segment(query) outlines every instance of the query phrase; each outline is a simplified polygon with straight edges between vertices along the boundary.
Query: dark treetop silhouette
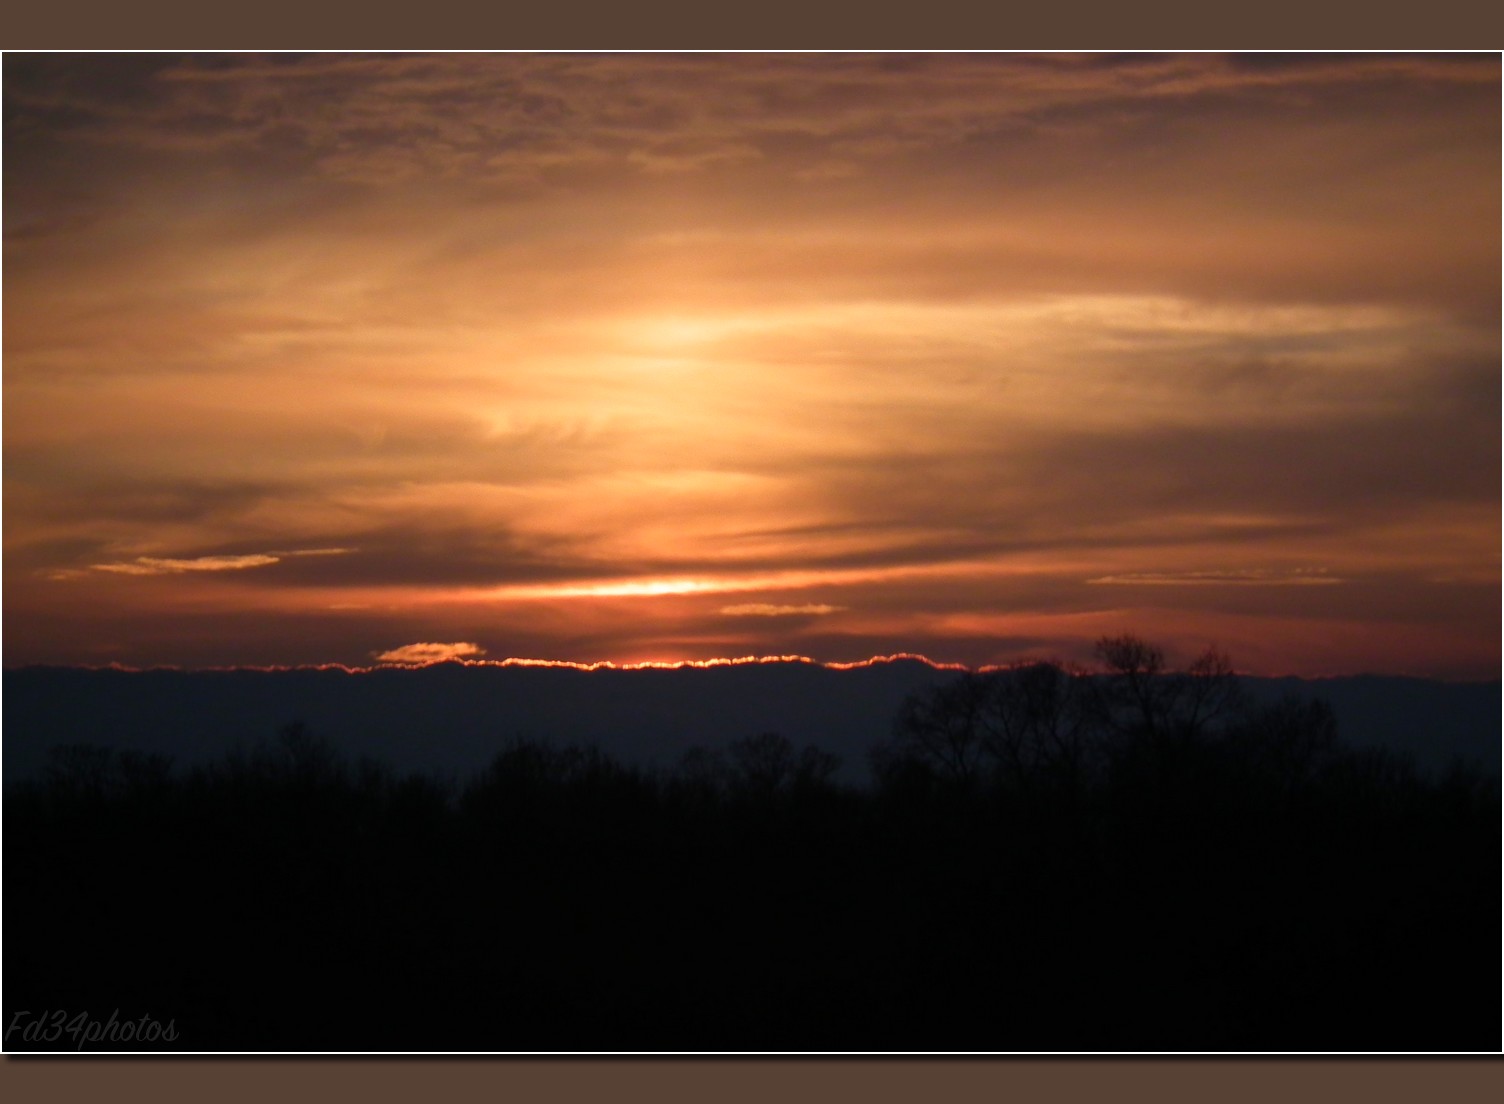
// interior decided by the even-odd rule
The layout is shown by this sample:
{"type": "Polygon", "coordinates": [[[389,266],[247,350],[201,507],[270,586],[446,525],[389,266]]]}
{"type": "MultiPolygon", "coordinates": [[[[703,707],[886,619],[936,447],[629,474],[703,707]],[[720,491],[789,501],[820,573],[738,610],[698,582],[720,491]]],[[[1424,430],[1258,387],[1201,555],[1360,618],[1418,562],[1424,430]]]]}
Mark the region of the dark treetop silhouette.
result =
{"type": "MultiPolygon", "coordinates": [[[[1500,1037],[1498,786],[1466,768],[1428,777],[1394,754],[1343,746],[1328,707],[1305,699],[1245,702],[1227,658],[1213,649],[1179,672],[1151,644],[1126,636],[1101,640],[1096,672],[1040,662],[919,687],[899,709],[889,740],[873,750],[869,785],[838,785],[835,756],[766,731],[691,750],[673,770],[620,764],[597,749],[504,742],[487,768],[460,785],[342,757],[306,727],[290,724],[275,741],[185,769],[149,755],[78,746],[57,751],[44,777],[12,785],[5,803],[5,1023],[56,1009],[174,1021],[177,1050],[770,1051],[1494,1050],[1500,1037]]],[[[12,1030],[7,1048],[74,1047],[74,1039],[35,1042],[12,1030]]]]}

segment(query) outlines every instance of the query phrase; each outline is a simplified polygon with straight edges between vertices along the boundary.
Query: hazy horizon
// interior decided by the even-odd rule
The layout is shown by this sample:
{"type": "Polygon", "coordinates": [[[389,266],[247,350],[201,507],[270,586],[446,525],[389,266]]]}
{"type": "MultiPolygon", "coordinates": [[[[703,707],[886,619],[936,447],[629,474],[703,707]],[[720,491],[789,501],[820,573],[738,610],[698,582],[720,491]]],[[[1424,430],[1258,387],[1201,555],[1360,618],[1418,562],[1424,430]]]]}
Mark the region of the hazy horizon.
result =
{"type": "MultiPolygon", "coordinates": [[[[97,663],[6,663],[0,669],[14,671],[39,668],[146,673],[154,671],[189,673],[340,671],[355,675],[446,666],[473,668],[525,668],[617,672],[713,669],[730,667],[805,666],[833,671],[856,670],[910,662],[938,672],[986,674],[1044,663],[1061,664],[1083,676],[1102,675],[1102,670],[1044,654],[1020,656],[1011,661],[973,665],[936,659],[919,653],[903,652],[850,660],[822,660],[799,654],[734,656],[699,659],[618,662],[610,660],[589,661],[527,657],[474,657],[463,654],[450,654],[428,659],[378,660],[364,665],[333,662],[286,664],[228,664],[220,665],[97,663]]],[[[1240,677],[1270,681],[1293,680],[1310,683],[1357,679],[1484,684],[1504,682],[1504,674],[1452,678],[1368,670],[1316,672],[1254,671],[1235,666],[1233,673],[1240,677]]],[[[1184,673],[1194,657],[1186,656],[1183,663],[1167,663],[1166,674],[1184,673]]],[[[423,648],[420,642],[406,647],[423,648]]],[[[453,643],[434,647],[454,648],[453,643]]]]}
{"type": "MultiPolygon", "coordinates": [[[[724,750],[732,741],[768,732],[833,753],[842,761],[841,779],[854,785],[868,781],[868,753],[891,738],[896,720],[910,695],[956,684],[960,672],[911,657],[836,667],[790,660],[641,669],[453,660],[425,665],[376,667],[232,668],[214,670],[35,667],[5,670],[7,731],[5,777],[26,778],[44,769],[50,749],[86,745],[165,755],[186,769],[233,748],[262,745],[288,724],[299,721],[354,762],[368,756],[396,769],[463,773],[480,770],[518,737],[561,746],[594,746],[629,763],[670,768],[693,747],[724,750]]],[[[1256,723],[1261,709],[1286,699],[1320,699],[1333,709],[1339,738],[1355,749],[1384,749],[1431,773],[1442,773],[1455,758],[1498,778],[1500,682],[1452,682],[1377,676],[1306,679],[1245,677],[1237,680],[1247,722],[1256,723]]]]}

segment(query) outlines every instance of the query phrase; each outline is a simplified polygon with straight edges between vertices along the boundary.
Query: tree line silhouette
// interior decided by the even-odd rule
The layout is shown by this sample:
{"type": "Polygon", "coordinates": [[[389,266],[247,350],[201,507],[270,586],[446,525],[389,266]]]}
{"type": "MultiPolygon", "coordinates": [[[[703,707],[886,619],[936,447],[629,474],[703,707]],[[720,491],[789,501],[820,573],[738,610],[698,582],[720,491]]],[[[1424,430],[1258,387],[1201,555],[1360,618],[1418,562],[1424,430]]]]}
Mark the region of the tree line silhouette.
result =
{"type": "Polygon", "coordinates": [[[5,801],[5,1022],[58,1009],[175,1021],[177,1050],[538,1051],[1495,1051],[1500,1034],[1500,821],[1497,783],[1461,766],[1432,779],[1392,752],[1347,750],[1324,703],[1293,698],[1258,709],[1241,700],[1230,660],[1214,648],[1172,672],[1161,649],[1129,634],[1100,640],[1096,670],[1042,661],[958,678],[909,697],[871,759],[870,786],[838,785],[836,757],[767,732],[692,750],[671,771],[621,764],[598,749],[513,741],[479,775],[458,783],[346,760],[300,724],[275,740],[184,771],[162,758],[85,745],[58,749],[45,778],[10,786],[5,801]]]}

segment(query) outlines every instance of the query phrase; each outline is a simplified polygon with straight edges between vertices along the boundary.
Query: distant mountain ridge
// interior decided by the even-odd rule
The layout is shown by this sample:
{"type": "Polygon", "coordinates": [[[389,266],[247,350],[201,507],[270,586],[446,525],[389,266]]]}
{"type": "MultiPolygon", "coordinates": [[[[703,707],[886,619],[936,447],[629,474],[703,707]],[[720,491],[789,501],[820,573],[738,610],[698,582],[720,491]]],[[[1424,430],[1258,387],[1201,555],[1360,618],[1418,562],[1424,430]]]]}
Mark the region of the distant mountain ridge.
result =
{"type": "MultiPolygon", "coordinates": [[[[671,767],[690,746],[722,747],[733,739],[765,731],[779,732],[797,744],[814,744],[843,757],[842,780],[865,781],[868,749],[889,737],[895,713],[908,693],[955,678],[956,670],[910,656],[837,666],[781,658],[704,666],[603,667],[441,663],[421,667],[192,670],[31,667],[3,671],[3,762],[6,779],[27,778],[42,767],[52,746],[87,742],[164,754],[183,764],[215,759],[238,744],[247,748],[298,720],[352,759],[367,755],[396,767],[462,777],[483,766],[507,743],[517,738],[595,745],[623,762],[671,767]]],[[[1324,698],[1336,712],[1341,740],[1355,748],[1383,746],[1411,756],[1422,770],[1437,772],[1458,758],[1496,777],[1500,774],[1501,682],[1451,683],[1405,677],[1244,678],[1240,682],[1251,701],[1268,703],[1286,694],[1324,698]]]]}

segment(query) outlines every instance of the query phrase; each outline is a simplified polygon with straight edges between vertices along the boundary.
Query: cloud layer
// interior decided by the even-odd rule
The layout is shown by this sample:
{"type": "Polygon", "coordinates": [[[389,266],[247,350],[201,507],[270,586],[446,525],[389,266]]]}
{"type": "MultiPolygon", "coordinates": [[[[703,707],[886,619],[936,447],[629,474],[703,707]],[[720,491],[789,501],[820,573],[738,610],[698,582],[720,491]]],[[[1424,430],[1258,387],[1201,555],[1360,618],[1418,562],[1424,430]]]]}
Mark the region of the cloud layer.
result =
{"type": "Polygon", "coordinates": [[[8,662],[360,662],[392,639],[464,639],[493,655],[632,662],[798,652],[836,661],[909,650],[971,663],[1006,661],[1021,649],[1083,656],[1094,634],[1132,627],[1194,648],[1214,638],[1261,670],[1497,671],[1499,660],[1499,60],[1489,55],[1303,56],[1281,65],[1214,55],[331,55],[14,55],[5,61],[5,620],[8,662]]]}

